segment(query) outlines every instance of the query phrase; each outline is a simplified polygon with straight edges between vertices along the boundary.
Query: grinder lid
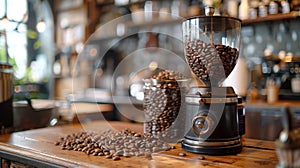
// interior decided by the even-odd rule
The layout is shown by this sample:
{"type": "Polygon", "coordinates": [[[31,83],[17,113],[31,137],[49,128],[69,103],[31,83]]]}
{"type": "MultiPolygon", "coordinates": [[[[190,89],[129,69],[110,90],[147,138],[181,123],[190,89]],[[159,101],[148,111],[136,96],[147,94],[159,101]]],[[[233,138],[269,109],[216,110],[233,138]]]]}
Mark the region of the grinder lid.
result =
{"type": "Polygon", "coordinates": [[[240,28],[241,26],[241,20],[237,18],[228,16],[224,16],[214,15],[214,7],[206,7],[205,10],[205,15],[200,16],[196,16],[188,18],[183,22],[185,27],[186,26],[189,24],[191,24],[197,26],[203,25],[203,31],[204,29],[207,31],[212,32],[210,31],[219,32],[224,32],[227,30],[240,28]]]}

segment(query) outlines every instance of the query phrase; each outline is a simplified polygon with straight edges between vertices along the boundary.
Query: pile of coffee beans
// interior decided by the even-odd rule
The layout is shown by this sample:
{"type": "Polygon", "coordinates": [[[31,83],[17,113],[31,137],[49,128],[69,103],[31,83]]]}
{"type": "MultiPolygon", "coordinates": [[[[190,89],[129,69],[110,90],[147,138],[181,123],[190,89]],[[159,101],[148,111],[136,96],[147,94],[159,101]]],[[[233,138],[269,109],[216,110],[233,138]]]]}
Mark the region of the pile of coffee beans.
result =
{"type": "Polygon", "coordinates": [[[187,40],[185,44],[185,53],[186,59],[190,67],[193,72],[201,81],[206,82],[213,82],[212,85],[222,81],[230,74],[235,66],[239,53],[237,49],[232,47],[219,44],[206,43],[200,40],[187,40]]]}
{"type": "Polygon", "coordinates": [[[85,153],[89,155],[100,156],[105,156],[105,158],[115,160],[120,160],[122,156],[126,157],[135,156],[151,156],[151,153],[156,152],[168,150],[175,148],[174,146],[170,146],[169,144],[165,142],[157,136],[142,134],[136,132],[129,129],[125,129],[120,132],[111,130],[107,130],[103,132],[99,133],[93,132],[80,132],[71,134],[61,138],[54,144],[58,146],[60,145],[62,150],[69,150],[80,151],[85,153]]]}
{"type": "Polygon", "coordinates": [[[170,128],[176,119],[180,110],[182,104],[181,99],[181,93],[185,92],[183,85],[178,80],[187,79],[184,75],[178,72],[167,70],[165,70],[151,76],[150,80],[145,80],[144,93],[144,102],[143,107],[144,105],[145,119],[145,128],[144,132],[148,134],[166,136],[167,129],[170,128]]]}

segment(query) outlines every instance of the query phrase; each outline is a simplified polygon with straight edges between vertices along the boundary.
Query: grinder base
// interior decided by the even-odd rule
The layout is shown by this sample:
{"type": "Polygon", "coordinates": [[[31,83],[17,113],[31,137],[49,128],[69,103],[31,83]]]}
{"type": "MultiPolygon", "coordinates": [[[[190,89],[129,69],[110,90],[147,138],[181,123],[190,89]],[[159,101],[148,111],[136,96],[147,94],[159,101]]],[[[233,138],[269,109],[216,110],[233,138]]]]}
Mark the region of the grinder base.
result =
{"type": "Polygon", "coordinates": [[[181,143],[183,149],[189,152],[201,154],[214,155],[227,155],[236,154],[242,151],[242,144],[240,139],[239,138],[234,140],[224,142],[226,141],[220,142],[222,141],[212,142],[202,142],[194,140],[188,139],[183,139],[181,143]]]}

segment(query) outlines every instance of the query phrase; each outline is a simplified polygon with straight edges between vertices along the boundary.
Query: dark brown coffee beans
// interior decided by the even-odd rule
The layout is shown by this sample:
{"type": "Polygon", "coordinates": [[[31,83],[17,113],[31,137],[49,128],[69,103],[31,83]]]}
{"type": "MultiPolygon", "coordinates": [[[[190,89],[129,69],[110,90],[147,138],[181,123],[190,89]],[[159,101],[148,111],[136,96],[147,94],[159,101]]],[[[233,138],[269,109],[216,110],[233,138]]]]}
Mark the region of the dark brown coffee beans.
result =
{"type": "Polygon", "coordinates": [[[206,43],[200,40],[187,40],[185,44],[185,56],[188,64],[193,73],[202,81],[206,83],[210,82],[211,85],[217,85],[227,77],[229,76],[235,66],[239,53],[237,49],[232,47],[219,44],[214,44],[206,43]]]}
{"type": "Polygon", "coordinates": [[[143,103],[145,115],[145,128],[144,132],[147,134],[160,135],[165,136],[168,128],[171,127],[177,117],[180,110],[181,104],[181,92],[184,91],[184,87],[181,86],[179,81],[187,78],[178,72],[167,70],[158,73],[154,75],[149,79],[145,80],[144,93],[144,103],[143,103]]]}
{"type": "Polygon", "coordinates": [[[145,156],[150,154],[153,152],[159,152],[165,150],[170,150],[172,147],[157,136],[140,134],[129,129],[125,129],[120,132],[109,130],[101,133],[89,132],[81,132],[74,134],[68,135],[65,137],[59,139],[54,145],[61,146],[63,150],[71,150],[84,152],[88,155],[99,156],[105,156],[105,158],[115,160],[120,160],[120,156],[128,157],[133,156],[145,156]]]}

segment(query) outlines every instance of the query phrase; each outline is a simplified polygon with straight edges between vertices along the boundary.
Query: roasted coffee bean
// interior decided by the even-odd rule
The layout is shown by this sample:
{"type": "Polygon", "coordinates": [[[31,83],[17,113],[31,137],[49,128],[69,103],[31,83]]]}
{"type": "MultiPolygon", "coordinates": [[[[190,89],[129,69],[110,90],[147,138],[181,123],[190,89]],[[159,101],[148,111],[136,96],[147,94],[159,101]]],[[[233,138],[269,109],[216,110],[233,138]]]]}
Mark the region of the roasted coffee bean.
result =
{"type": "Polygon", "coordinates": [[[105,158],[110,159],[112,158],[112,155],[108,154],[110,155],[106,155],[105,158]]]}
{"type": "Polygon", "coordinates": [[[117,152],[112,155],[114,156],[122,156],[122,153],[121,152],[117,152]]]}
{"type": "Polygon", "coordinates": [[[91,150],[87,150],[86,153],[87,155],[91,154],[91,150]]]}
{"type": "Polygon", "coordinates": [[[152,157],[151,153],[152,152],[145,152],[145,157],[151,159],[151,155],[152,157]]]}
{"type": "Polygon", "coordinates": [[[199,157],[198,155],[198,159],[201,160],[205,160],[205,157],[200,155],[199,157]]]}
{"type": "Polygon", "coordinates": [[[94,151],[97,153],[103,152],[102,151],[102,150],[98,148],[97,147],[94,151]]]}
{"type": "Polygon", "coordinates": [[[218,82],[222,81],[230,74],[234,67],[236,63],[239,53],[237,49],[232,47],[219,44],[214,44],[206,43],[200,40],[187,40],[185,44],[185,55],[188,65],[189,63],[190,68],[197,77],[201,80],[205,82],[211,82],[211,86],[219,83],[218,82]]]}
{"type": "Polygon", "coordinates": [[[115,161],[120,160],[120,157],[118,156],[114,156],[112,159],[115,161]]]}
{"type": "Polygon", "coordinates": [[[177,155],[182,156],[186,156],[186,153],[181,152],[177,155]]]}
{"type": "Polygon", "coordinates": [[[130,157],[130,153],[128,152],[124,152],[123,155],[125,157],[130,157]]]}

